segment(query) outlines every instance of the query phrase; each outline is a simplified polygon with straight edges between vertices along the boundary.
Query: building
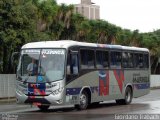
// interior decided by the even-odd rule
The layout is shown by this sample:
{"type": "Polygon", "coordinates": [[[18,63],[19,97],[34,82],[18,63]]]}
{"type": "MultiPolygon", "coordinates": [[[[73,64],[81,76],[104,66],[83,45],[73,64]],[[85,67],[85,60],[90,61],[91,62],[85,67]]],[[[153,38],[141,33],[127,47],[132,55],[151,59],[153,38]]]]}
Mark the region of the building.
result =
{"type": "Polygon", "coordinates": [[[75,13],[77,13],[81,14],[86,17],[86,18],[95,20],[96,19],[100,19],[100,6],[96,5],[95,4],[90,1],[92,0],[81,0],[81,3],[79,4],[75,4],[75,13]]]}

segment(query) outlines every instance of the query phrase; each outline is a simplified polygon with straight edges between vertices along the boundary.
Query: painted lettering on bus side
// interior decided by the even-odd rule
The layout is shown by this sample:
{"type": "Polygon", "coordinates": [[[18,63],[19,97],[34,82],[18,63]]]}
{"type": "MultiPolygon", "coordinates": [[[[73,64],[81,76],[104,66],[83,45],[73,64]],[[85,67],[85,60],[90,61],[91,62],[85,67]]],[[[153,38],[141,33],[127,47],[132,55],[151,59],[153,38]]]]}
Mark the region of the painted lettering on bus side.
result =
{"type": "Polygon", "coordinates": [[[134,73],[133,75],[133,79],[134,89],[138,90],[142,89],[146,89],[150,88],[149,78],[148,74],[147,76],[140,76],[142,75],[138,73],[134,73]]]}
{"type": "Polygon", "coordinates": [[[103,71],[99,71],[99,95],[101,96],[105,96],[109,94],[109,71],[101,70],[103,71]]]}
{"type": "Polygon", "coordinates": [[[133,83],[149,83],[149,76],[148,75],[146,76],[142,76],[139,74],[133,74],[133,83]]]}
{"type": "Polygon", "coordinates": [[[124,71],[122,70],[113,70],[114,74],[115,77],[118,83],[119,88],[121,93],[122,93],[123,86],[124,78],[124,71]]]}

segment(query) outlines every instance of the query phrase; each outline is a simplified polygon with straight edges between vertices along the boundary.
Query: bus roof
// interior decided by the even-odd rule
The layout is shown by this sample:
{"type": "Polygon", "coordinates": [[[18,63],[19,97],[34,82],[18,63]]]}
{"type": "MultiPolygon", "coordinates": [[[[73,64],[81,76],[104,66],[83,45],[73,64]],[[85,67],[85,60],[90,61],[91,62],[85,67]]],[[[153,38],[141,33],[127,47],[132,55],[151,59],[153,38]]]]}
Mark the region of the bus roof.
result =
{"type": "Polygon", "coordinates": [[[22,46],[22,49],[26,49],[33,48],[31,49],[38,48],[68,48],[72,46],[79,46],[94,47],[99,47],[103,48],[116,49],[130,50],[137,51],[144,51],[148,52],[150,51],[146,48],[143,48],[128,46],[115,45],[105,44],[89,43],[85,42],[80,42],[69,40],[60,40],[58,41],[48,41],[36,42],[28,43],[22,46]]]}

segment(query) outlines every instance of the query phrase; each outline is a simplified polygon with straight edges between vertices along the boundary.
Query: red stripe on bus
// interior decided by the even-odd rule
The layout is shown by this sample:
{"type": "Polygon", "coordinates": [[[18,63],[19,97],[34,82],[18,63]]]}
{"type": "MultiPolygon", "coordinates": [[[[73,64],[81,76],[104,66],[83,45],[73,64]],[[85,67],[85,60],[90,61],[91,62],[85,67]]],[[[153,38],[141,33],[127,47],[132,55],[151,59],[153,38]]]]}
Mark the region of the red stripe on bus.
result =
{"type": "Polygon", "coordinates": [[[121,70],[113,70],[114,74],[115,77],[118,83],[119,88],[122,94],[123,85],[124,79],[124,72],[121,70]],[[119,72],[119,73],[118,74],[118,72],[119,72]]]}

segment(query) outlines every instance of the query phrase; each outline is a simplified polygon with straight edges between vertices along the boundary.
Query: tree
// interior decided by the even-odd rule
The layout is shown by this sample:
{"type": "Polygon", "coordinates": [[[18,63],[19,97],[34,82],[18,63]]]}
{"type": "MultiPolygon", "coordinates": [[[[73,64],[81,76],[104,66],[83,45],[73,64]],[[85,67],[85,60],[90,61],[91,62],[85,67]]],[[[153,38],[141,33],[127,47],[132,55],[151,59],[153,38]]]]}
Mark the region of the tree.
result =
{"type": "Polygon", "coordinates": [[[74,16],[73,10],[74,12],[74,7],[73,5],[65,6],[63,3],[60,7],[61,10],[60,11],[58,17],[59,15],[59,17],[58,21],[62,21],[64,25],[64,28],[62,32],[61,31],[61,35],[59,39],[74,39],[74,36],[73,38],[75,31],[75,27],[73,21],[74,23],[73,18],[73,14],[74,16]]]}
{"type": "Polygon", "coordinates": [[[149,49],[151,54],[152,73],[158,73],[158,66],[160,69],[160,65],[158,61],[160,57],[160,30],[155,31],[147,33],[141,33],[137,30],[132,31],[127,29],[123,29],[115,25],[103,20],[89,20],[81,15],[74,13],[74,6],[70,5],[68,6],[64,4],[60,5],[57,5],[56,0],[1,0],[0,3],[0,45],[1,43],[0,50],[0,73],[11,73],[10,64],[9,60],[12,52],[16,51],[20,51],[21,46],[26,43],[36,41],[48,40],[53,39],[53,40],[66,39],[71,39],[80,41],[109,44],[119,44],[128,46],[132,46],[145,47],[149,49]]]}
{"type": "Polygon", "coordinates": [[[118,42],[118,36],[121,30],[120,28],[114,25],[110,24],[108,28],[108,39],[107,43],[110,44],[117,44],[118,42]]]}
{"type": "Polygon", "coordinates": [[[10,57],[13,51],[17,50],[21,49],[20,48],[23,44],[32,40],[30,34],[33,34],[35,29],[35,19],[36,15],[34,11],[36,11],[36,10],[35,6],[31,4],[31,1],[24,0],[23,2],[19,0],[2,0],[0,3],[0,22],[1,20],[0,27],[0,40],[2,44],[2,48],[1,46],[3,57],[3,73],[7,73],[11,72],[10,65],[10,57]]]}
{"type": "Polygon", "coordinates": [[[82,21],[80,25],[76,27],[77,34],[76,38],[77,36],[76,40],[81,41],[87,41],[87,38],[89,33],[91,29],[89,28],[91,28],[89,23],[86,19],[86,21],[82,21]]]}
{"type": "Polygon", "coordinates": [[[142,46],[143,46],[147,47],[150,51],[151,59],[151,63],[150,61],[151,65],[151,68],[152,74],[155,74],[158,68],[160,55],[160,39],[158,35],[157,36],[156,32],[152,32],[154,33],[147,33],[141,34],[143,37],[142,46]]]}
{"type": "Polygon", "coordinates": [[[40,0],[42,1],[36,0],[34,0],[34,4],[36,5],[38,9],[37,13],[38,17],[37,22],[37,30],[39,31],[43,31],[47,30],[47,31],[49,30],[49,26],[51,25],[55,15],[57,14],[58,7],[56,1],[54,0],[42,0],[44,1],[40,0]]]}
{"type": "Polygon", "coordinates": [[[51,23],[50,29],[52,36],[54,36],[56,40],[61,39],[67,39],[71,38],[71,35],[69,35],[73,33],[71,33],[73,28],[74,28],[72,23],[72,25],[71,26],[72,17],[74,8],[73,5],[65,6],[67,5],[63,4],[59,6],[58,5],[58,9],[56,15],[55,15],[53,20],[52,21],[52,25],[51,23]]]}
{"type": "Polygon", "coordinates": [[[108,27],[108,23],[107,22],[102,20],[97,20],[99,21],[96,21],[92,29],[94,32],[95,30],[95,32],[97,36],[97,43],[101,43],[106,44],[107,42],[108,27]]]}

